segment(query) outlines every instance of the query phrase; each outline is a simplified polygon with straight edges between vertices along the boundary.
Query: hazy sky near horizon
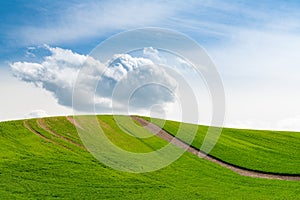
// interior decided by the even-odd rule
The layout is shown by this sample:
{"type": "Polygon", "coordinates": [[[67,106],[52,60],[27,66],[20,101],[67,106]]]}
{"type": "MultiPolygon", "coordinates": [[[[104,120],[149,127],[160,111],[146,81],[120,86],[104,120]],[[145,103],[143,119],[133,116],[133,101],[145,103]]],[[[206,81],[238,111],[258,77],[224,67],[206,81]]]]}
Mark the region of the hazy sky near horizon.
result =
{"type": "MultiPolygon", "coordinates": [[[[6,120],[48,115],[59,115],[72,114],[72,109],[59,101],[59,99],[52,94],[60,88],[46,90],[29,83],[19,80],[12,75],[11,66],[15,62],[39,63],[51,65],[58,62],[58,57],[63,56],[72,59],[72,63],[87,55],[98,44],[109,37],[119,32],[142,27],[159,27],[172,29],[183,33],[192,38],[204,48],[215,63],[223,81],[226,97],[226,126],[246,128],[287,130],[300,130],[300,61],[299,57],[300,41],[300,2],[295,0],[285,1],[221,1],[217,0],[205,1],[97,1],[92,0],[83,2],[75,0],[63,2],[59,1],[34,1],[0,1],[0,90],[1,94],[0,103],[0,120],[6,120]],[[52,60],[45,61],[45,56],[50,56],[52,60]]],[[[20,70],[26,65],[20,65],[18,69],[20,70]]],[[[30,77],[36,80],[41,77],[30,77]]]]}

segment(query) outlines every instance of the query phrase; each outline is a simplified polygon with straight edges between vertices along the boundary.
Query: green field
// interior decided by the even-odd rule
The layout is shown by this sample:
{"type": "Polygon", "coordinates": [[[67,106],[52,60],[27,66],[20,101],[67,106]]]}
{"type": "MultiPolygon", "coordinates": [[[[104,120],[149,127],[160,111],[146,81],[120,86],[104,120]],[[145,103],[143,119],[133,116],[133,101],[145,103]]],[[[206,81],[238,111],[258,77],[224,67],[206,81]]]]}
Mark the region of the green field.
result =
{"type": "MultiPolygon", "coordinates": [[[[56,117],[41,119],[44,125],[59,136],[52,134],[40,127],[36,119],[27,120],[26,123],[35,133],[25,128],[23,121],[0,122],[0,199],[138,199],[300,199],[300,181],[273,180],[244,177],[230,170],[186,152],[183,156],[172,164],[158,171],[139,174],[121,172],[112,169],[102,164],[83,148],[75,127],[64,117],[56,117]],[[38,136],[37,133],[45,137],[38,136]]],[[[216,147],[211,153],[225,160],[245,167],[269,171],[299,174],[299,150],[299,133],[257,131],[226,129],[216,147]]],[[[115,123],[112,116],[99,116],[100,123],[107,132],[107,136],[118,146],[132,152],[149,152],[164,146],[166,142],[155,136],[143,139],[132,137],[122,131],[115,123]]],[[[206,128],[201,126],[193,145],[198,147],[204,135],[200,132],[206,128]]],[[[165,129],[175,133],[176,129],[176,122],[167,122],[165,129]]],[[[144,128],[141,134],[149,134],[144,128]]]]}
{"type": "MultiPolygon", "coordinates": [[[[217,143],[213,149],[209,154],[229,163],[249,169],[267,172],[294,174],[300,174],[300,133],[296,132],[263,131],[240,129],[224,128],[217,143]]],[[[198,126],[198,131],[191,145],[199,149],[202,144],[208,128],[207,126],[198,126]]],[[[176,135],[178,129],[181,123],[174,121],[166,121],[164,124],[163,129],[172,134],[172,135],[176,135]]],[[[187,136],[190,132],[191,127],[197,125],[188,124],[184,124],[183,128],[186,134],[179,138],[185,141],[187,136]]],[[[162,125],[164,120],[154,119],[153,122],[158,125],[162,125]]],[[[150,118],[144,118],[148,120],[150,118]]]]}

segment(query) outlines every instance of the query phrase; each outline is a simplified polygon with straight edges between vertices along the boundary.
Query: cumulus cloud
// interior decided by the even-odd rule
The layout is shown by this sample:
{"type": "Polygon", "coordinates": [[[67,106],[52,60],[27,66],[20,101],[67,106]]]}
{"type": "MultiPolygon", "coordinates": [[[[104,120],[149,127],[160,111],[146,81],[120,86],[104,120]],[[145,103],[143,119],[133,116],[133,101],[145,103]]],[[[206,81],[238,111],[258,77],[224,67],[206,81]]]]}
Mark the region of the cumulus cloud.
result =
{"type": "Polygon", "coordinates": [[[114,97],[121,105],[128,104],[138,108],[148,108],[155,104],[163,104],[167,102],[173,102],[174,96],[168,91],[176,91],[177,85],[174,79],[167,74],[165,70],[154,65],[143,65],[136,69],[132,71],[127,74],[126,78],[121,79],[115,91],[114,97]],[[131,98],[127,95],[132,95],[131,98]]]}
{"type": "Polygon", "coordinates": [[[161,66],[155,65],[153,61],[149,59],[141,57],[133,57],[127,54],[117,54],[103,65],[107,68],[96,68],[92,65],[86,65],[84,71],[82,71],[77,80],[76,90],[75,95],[78,97],[76,101],[78,104],[81,111],[84,107],[89,107],[91,103],[94,103],[97,110],[104,111],[111,110],[112,109],[125,111],[130,106],[136,109],[146,109],[155,104],[163,104],[172,102],[175,96],[167,92],[167,90],[176,90],[176,82],[161,66]],[[93,85],[98,84],[94,95],[93,85]],[[91,90],[86,91],[87,85],[91,90]],[[91,102],[92,98],[95,102],[91,102]]]}
{"type": "Polygon", "coordinates": [[[38,118],[47,117],[48,115],[46,112],[46,111],[39,109],[38,110],[34,110],[29,113],[28,113],[23,117],[28,118],[38,118]]]}
{"type": "Polygon", "coordinates": [[[175,80],[168,74],[164,68],[155,65],[151,59],[140,57],[134,57],[128,54],[117,54],[105,63],[101,63],[97,60],[89,56],[81,55],[65,49],[46,46],[51,55],[45,57],[42,62],[38,63],[30,62],[15,62],[10,65],[14,75],[21,80],[27,82],[32,83],[39,87],[51,92],[60,104],[65,106],[72,107],[72,96],[74,86],[76,82],[76,92],[78,100],[80,106],[75,108],[81,111],[86,111],[85,109],[93,105],[97,108],[97,112],[111,110],[113,100],[118,109],[124,109],[130,104],[136,109],[143,109],[155,104],[163,104],[173,102],[174,96],[168,92],[168,90],[175,91],[177,86],[175,80]]]}
{"type": "Polygon", "coordinates": [[[59,104],[63,105],[70,106],[72,102],[72,91],[73,85],[80,67],[86,60],[86,56],[80,55],[68,50],[46,46],[46,48],[50,51],[51,55],[45,57],[43,62],[39,63],[25,62],[16,62],[10,65],[13,72],[14,76],[26,82],[34,83],[36,86],[41,87],[51,92],[58,100],[59,104]]]}
{"type": "Polygon", "coordinates": [[[143,49],[143,54],[148,58],[152,60],[157,63],[161,64],[165,64],[166,60],[162,58],[159,54],[159,51],[156,49],[152,47],[147,47],[143,49]]]}

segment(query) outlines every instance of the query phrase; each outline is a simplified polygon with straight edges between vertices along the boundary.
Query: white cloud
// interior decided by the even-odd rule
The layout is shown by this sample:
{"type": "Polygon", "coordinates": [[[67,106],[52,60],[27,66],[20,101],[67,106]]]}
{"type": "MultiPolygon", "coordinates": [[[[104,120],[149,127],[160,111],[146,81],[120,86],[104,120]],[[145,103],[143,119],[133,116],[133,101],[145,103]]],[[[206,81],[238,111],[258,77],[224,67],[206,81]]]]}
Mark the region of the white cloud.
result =
{"type": "Polygon", "coordinates": [[[98,84],[95,96],[96,105],[96,110],[110,110],[113,104],[115,110],[125,110],[131,105],[135,109],[147,109],[150,105],[157,104],[164,104],[174,101],[173,96],[168,95],[165,88],[157,85],[148,85],[151,83],[159,84],[163,85],[171,90],[175,90],[177,86],[175,80],[167,74],[165,70],[157,66],[155,66],[152,60],[140,57],[133,57],[127,54],[117,54],[105,64],[105,70],[93,71],[94,66],[85,66],[87,70],[81,74],[77,80],[80,86],[76,88],[76,93],[78,93],[78,97],[83,96],[89,98],[83,101],[79,107],[85,108],[93,101],[89,100],[93,97],[94,90],[86,91],[86,85],[91,85],[98,84]],[[103,74],[99,80],[99,78],[101,73],[103,74]],[[90,77],[89,79],[85,77],[90,77]]]}
{"type": "Polygon", "coordinates": [[[168,91],[176,92],[177,82],[169,75],[168,75],[164,69],[153,65],[143,65],[135,70],[128,73],[127,77],[118,82],[120,89],[116,90],[114,96],[121,105],[129,104],[136,108],[148,108],[153,105],[156,104],[162,105],[166,103],[173,102],[174,98],[168,91]],[[128,92],[130,91],[135,92],[129,100],[128,96],[128,92]]]}
{"type": "Polygon", "coordinates": [[[106,77],[111,78],[117,81],[119,81],[123,78],[127,76],[127,73],[137,69],[141,66],[146,65],[153,65],[153,63],[151,60],[143,58],[134,58],[132,57],[128,54],[115,54],[112,59],[111,59],[105,64],[110,67],[108,68],[107,68],[105,72],[104,71],[106,77]]]}
{"type": "Polygon", "coordinates": [[[112,95],[117,106],[121,109],[127,108],[127,104],[131,102],[135,109],[140,109],[147,108],[151,105],[169,103],[173,101],[173,96],[168,94],[165,88],[156,85],[141,87],[129,102],[128,100],[130,91],[134,92],[134,90],[145,84],[152,83],[158,83],[163,85],[171,90],[176,90],[177,85],[175,80],[167,74],[165,70],[159,67],[155,66],[153,62],[149,59],[138,57],[133,57],[127,54],[118,54],[104,64],[88,56],[80,55],[68,50],[46,46],[46,48],[50,51],[51,55],[44,58],[44,61],[40,63],[18,62],[12,63],[11,66],[14,75],[23,81],[33,83],[37,86],[43,88],[52,93],[57,100],[59,104],[70,107],[72,106],[72,98],[73,88],[76,80],[78,81],[76,90],[80,95],[80,106],[75,108],[84,111],[89,106],[95,104],[96,108],[101,111],[110,109],[112,105],[112,95]],[[82,65],[85,68],[80,73],[79,79],[76,78],[82,65]],[[113,92],[117,85],[119,89],[113,96],[113,92]],[[98,86],[95,92],[93,86],[96,82],[98,86]]]}
{"type": "Polygon", "coordinates": [[[11,64],[11,68],[15,76],[24,81],[33,83],[37,86],[39,86],[53,93],[58,100],[59,104],[64,105],[70,106],[72,103],[72,91],[73,85],[80,67],[84,62],[86,60],[86,56],[80,55],[72,52],[72,51],[59,48],[45,47],[51,52],[51,56],[45,57],[43,63],[17,62],[11,64]]]}
{"type": "Polygon", "coordinates": [[[26,118],[40,118],[49,116],[46,112],[46,111],[39,109],[38,110],[34,110],[24,116],[26,118]]]}
{"type": "Polygon", "coordinates": [[[152,60],[157,63],[158,61],[159,63],[160,64],[165,64],[165,60],[160,57],[159,54],[158,50],[152,47],[147,47],[143,49],[143,54],[148,58],[152,60]]]}

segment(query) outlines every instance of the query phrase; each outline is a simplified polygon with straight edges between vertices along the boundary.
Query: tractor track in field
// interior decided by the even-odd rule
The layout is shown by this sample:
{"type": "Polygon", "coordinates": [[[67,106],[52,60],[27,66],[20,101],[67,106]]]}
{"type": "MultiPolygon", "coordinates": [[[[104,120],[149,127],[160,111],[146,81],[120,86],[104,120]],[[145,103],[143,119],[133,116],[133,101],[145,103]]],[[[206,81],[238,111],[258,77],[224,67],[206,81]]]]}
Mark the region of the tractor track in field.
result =
{"type": "Polygon", "coordinates": [[[23,123],[24,127],[28,129],[30,131],[36,135],[49,142],[54,143],[54,144],[59,146],[67,150],[70,150],[71,152],[71,149],[63,145],[56,141],[52,140],[49,138],[45,136],[41,133],[38,131],[34,129],[29,125],[27,120],[24,120],[23,123]]]}
{"type": "MultiPolygon", "coordinates": [[[[144,119],[136,116],[132,116],[133,119],[141,125],[157,136],[165,140],[166,141],[171,143],[199,157],[207,160],[217,164],[233,171],[243,176],[251,177],[256,178],[275,179],[282,180],[293,180],[300,181],[300,175],[296,174],[295,175],[289,174],[285,174],[266,172],[248,169],[229,163],[213,156],[205,153],[201,151],[179,139],[175,137],[155,124],[151,123],[144,119]]],[[[54,142],[32,129],[24,120],[24,126],[36,134],[37,134],[43,138],[52,142],[54,142]]],[[[68,121],[78,128],[82,128],[71,116],[66,117],[68,121]]]]}
{"type": "Polygon", "coordinates": [[[300,179],[300,175],[296,174],[297,175],[286,174],[274,173],[258,171],[245,168],[235,165],[229,163],[213,156],[205,153],[199,150],[177,138],[172,135],[158,126],[142,118],[136,116],[132,116],[133,119],[141,125],[157,136],[167,141],[199,157],[203,158],[207,160],[215,163],[219,165],[227,168],[243,176],[245,176],[257,178],[276,179],[283,180],[295,180],[299,181],[300,179]]]}
{"type": "Polygon", "coordinates": [[[39,127],[51,134],[55,136],[60,138],[65,141],[83,149],[84,149],[86,148],[82,145],[73,141],[72,140],[61,135],[53,131],[46,126],[41,118],[39,119],[37,119],[37,124],[38,122],[39,127]]]}
{"type": "Polygon", "coordinates": [[[70,116],[66,116],[66,119],[76,127],[82,129],[83,129],[80,125],[74,118],[70,116]]]}

